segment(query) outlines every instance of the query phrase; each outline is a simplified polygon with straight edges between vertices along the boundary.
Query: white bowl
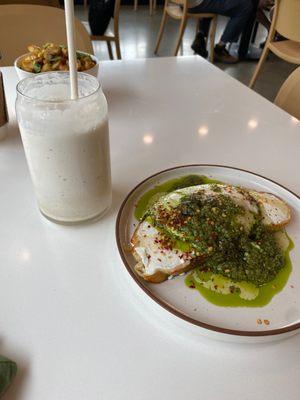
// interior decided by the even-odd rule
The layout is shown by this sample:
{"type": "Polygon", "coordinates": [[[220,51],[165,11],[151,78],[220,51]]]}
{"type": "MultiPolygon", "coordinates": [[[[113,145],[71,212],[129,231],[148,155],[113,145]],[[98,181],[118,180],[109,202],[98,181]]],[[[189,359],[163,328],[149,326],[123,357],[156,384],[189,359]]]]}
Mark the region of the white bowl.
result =
{"type": "MultiPolygon", "coordinates": [[[[37,75],[37,73],[28,72],[22,69],[18,66],[21,60],[29,54],[24,54],[17,58],[14,63],[14,66],[16,70],[16,71],[20,81],[21,80],[34,75],[37,75]]],[[[99,61],[94,55],[90,55],[91,57],[96,63],[93,67],[87,70],[83,71],[84,72],[93,76],[97,78],[99,69],[99,61]]],[[[81,52],[81,53],[88,54],[88,53],[81,52]]],[[[52,71],[55,72],[57,71],[52,71]]]]}

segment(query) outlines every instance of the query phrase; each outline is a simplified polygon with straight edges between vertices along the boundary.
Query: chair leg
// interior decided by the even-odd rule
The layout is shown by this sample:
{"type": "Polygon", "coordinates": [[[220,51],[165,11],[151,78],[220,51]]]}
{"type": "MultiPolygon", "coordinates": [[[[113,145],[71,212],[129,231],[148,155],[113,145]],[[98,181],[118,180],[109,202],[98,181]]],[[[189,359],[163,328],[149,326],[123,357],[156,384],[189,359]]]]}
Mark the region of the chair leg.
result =
{"type": "Polygon", "coordinates": [[[214,17],[211,22],[210,31],[209,31],[210,49],[209,60],[212,64],[214,61],[214,55],[215,37],[217,25],[217,17],[214,17]]]}
{"type": "Polygon", "coordinates": [[[253,88],[254,85],[256,81],[262,67],[262,66],[264,63],[270,50],[269,49],[267,42],[262,53],[259,61],[257,65],[254,73],[249,84],[249,88],[253,88]]]}
{"type": "Polygon", "coordinates": [[[157,1],[155,0],[153,0],[153,11],[156,11],[157,5],[157,1]]]}
{"type": "Polygon", "coordinates": [[[151,17],[153,13],[153,0],[149,0],[149,11],[151,17]]]}
{"type": "Polygon", "coordinates": [[[110,60],[113,60],[114,58],[112,50],[111,42],[109,41],[105,42],[107,43],[108,52],[110,60]]]}
{"type": "Polygon", "coordinates": [[[187,18],[183,18],[181,21],[179,35],[176,46],[174,53],[174,56],[177,56],[180,46],[182,40],[186,25],[187,21],[187,18]]]}
{"type": "Polygon", "coordinates": [[[119,37],[116,37],[115,43],[117,56],[118,59],[121,60],[121,55],[120,44],[119,37]]]}
{"type": "Polygon", "coordinates": [[[167,18],[167,13],[165,9],[163,13],[163,14],[159,31],[155,48],[154,53],[155,54],[157,54],[160,45],[164,30],[167,18]]]}
{"type": "Polygon", "coordinates": [[[134,11],[137,11],[138,5],[138,0],[134,0],[134,11]]]}

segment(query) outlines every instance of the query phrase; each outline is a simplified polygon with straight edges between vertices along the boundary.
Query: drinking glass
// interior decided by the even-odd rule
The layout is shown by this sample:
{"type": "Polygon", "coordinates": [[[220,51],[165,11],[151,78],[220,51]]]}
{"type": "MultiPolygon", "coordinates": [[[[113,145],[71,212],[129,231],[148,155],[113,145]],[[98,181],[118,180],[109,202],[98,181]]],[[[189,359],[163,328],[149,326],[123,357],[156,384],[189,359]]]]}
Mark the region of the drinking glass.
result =
{"type": "Polygon", "coordinates": [[[39,209],[44,216],[55,222],[69,224],[100,218],[111,205],[111,185],[108,120],[107,113],[107,102],[97,79],[85,73],[78,73],[78,84],[79,94],[78,99],[70,99],[70,78],[68,72],[52,72],[35,75],[20,81],[17,88],[16,112],[26,157],[30,172],[39,209]]]}

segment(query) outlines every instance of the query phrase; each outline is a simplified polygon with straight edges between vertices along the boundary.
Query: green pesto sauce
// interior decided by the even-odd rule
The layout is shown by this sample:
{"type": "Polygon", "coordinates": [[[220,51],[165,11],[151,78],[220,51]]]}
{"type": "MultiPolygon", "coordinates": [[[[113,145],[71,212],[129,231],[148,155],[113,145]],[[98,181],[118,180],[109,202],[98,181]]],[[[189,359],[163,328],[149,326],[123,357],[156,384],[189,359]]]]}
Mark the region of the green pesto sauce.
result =
{"type": "MultiPolygon", "coordinates": [[[[238,293],[226,294],[221,294],[203,287],[192,278],[192,273],[186,277],[185,282],[187,286],[194,285],[201,295],[210,302],[219,306],[242,307],[261,307],[269,303],[274,295],[281,291],[286,284],[292,269],[289,253],[294,246],[292,241],[289,237],[289,246],[284,255],[284,264],[271,282],[259,286],[259,295],[253,300],[246,300],[241,298],[238,293]]],[[[219,181],[208,178],[206,176],[192,175],[188,175],[175,179],[169,180],[158,185],[143,194],[137,203],[134,216],[138,220],[142,220],[145,214],[149,209],[161,196],[179,189],[191,186],[204,184],[223,183],[219,181]]],[[[182,241],[178,238],[173,237],[173,247],[185,251],[189,251],[190,247],[189,243],[182,241]]],[[[160,227],[156,225],[156,228],[160,230],[160,227]]],[[[147,215],[146,220],[149,218],[147,215]]]]}
{"type": "Polygon", "coordinates": [[[258,296],[253,300],[245,300],[241,298],[238,293],[228,294],[224,295],[205,288],[193,280],[192,273],[190,273],[185,279],[185,284],[189,287],[194,286],[205,299],[217,306],[230,307],[262,307],[268,304],[274,296],[282,290],[286,284],[292,270],[292,266],[290,258],[290,251],[293,249],[294,245],[291,239],[289,237],[289,246],[285,252],[284,257],[284,267],[280,270],[272,281],[260,287],[258,296]]]}
{"type": "Polygon", "coordinates": [[[151,207],[153,203],[157,201],[160,197],[175,190],[187,187],[194,186],[202,184],[223,183],[209,178],[205,176],[193,175],[182,176],[182,177],[170,180],[156,186],[145,193],[139,200],[136,206],[134,215],[137,220],[141,220],[146,211],[151,207]]]}
{"type": "MultiPolygon", "coordinates": [[[[157,203],[149,210],[148,214],[152,221],[152,225],[160,230],[166,238],[170,238],[188,243],[200,259],[193,258],[194,266],[200,265],[202,269],[222,275],[236,282],[246,281],[258,286],[265,284],[273,280],[278,272],[284,265],[284,258],[272,232],[262,225],[260,214],[254,215],[235,203],[231,198],[221,193],[215,197],[209,198],[202,191],[182,196],[179,204],[174,207],[169,207],[165,204],[157,203]],[[241,218],[252,223],[243,224],[239,222],[241,218]]],[[[171,248],[176,248],[173,242],[171,248]]]]}

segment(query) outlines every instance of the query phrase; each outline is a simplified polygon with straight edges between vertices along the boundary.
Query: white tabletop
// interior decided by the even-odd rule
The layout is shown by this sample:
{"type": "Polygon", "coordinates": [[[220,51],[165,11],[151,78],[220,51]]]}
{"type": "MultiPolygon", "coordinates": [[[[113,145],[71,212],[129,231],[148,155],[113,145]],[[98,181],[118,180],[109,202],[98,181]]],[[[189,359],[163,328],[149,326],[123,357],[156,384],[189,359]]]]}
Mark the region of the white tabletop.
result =
{"type": "Polygon", "coordinates": [[[100,67],[101,80],[109,103],[113,189],[113,205],[110,212],[99,222],[83,226],[67,227],[54,224],[42,217],[38,212],[19,134],[15,124],[13,107],[17,78],[12,68],[3,68],[11,122],[8,127],[9,135],[0,145],[0,204],[1,208],[0,241],[0,353],[15,360],[19,367],[18,377],[4,398],[14,400],[72,400],[77,399],[138,400],[217,399],[298,400],[300,391],[300,334],[283,341],[266,344],[241,345],[218,342],[187,333],[150,311],[139,298],[139,287],[130,286],[115,243],[114,228],[116,214],[122,200],[130,189],[145,177],[168,167],[190,163],[216,163],[245,168],[264,175],[300,193],[299,165],[300,143],[300,125],[287,114],[199,57],[103,62],[100,67]]]}

